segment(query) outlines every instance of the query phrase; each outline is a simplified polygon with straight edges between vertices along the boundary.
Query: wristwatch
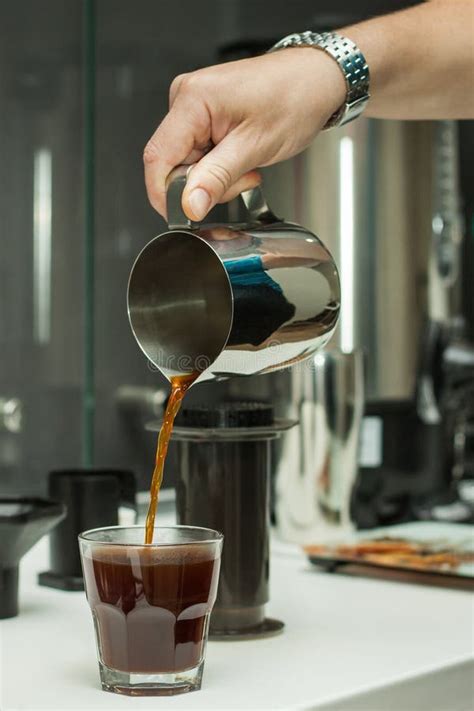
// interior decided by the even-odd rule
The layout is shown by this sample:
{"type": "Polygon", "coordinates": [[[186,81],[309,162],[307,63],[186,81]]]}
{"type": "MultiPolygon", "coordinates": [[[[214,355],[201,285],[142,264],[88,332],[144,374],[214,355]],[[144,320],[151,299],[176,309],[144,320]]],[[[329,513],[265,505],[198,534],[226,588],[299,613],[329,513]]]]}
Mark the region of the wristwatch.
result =
{"type": "Polygon", "coordinates": [[[324,51],[336,60],[343,74],[347,89],[345,102],[329,119],[323,129],[328,129],[343,125],[357,118],[363,111],[369,99],[369,82],[370,78],[369,69],[364,56],[356,44],[349,39],[333,32],[318,33],[309,31],[289,35],[278,42],[268,51],[272,52],[289,47],[310,46],[324,51]]]}

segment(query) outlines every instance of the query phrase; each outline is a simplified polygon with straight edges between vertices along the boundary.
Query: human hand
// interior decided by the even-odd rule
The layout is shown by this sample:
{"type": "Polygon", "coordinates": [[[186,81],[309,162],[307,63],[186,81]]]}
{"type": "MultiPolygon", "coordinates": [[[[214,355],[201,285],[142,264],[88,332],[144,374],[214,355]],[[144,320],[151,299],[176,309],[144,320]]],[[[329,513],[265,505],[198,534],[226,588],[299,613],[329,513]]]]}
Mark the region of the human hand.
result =
{"type": "Polygon", "coordinates": [[[160,214],[166,217],[166,177],[179,164],[195,164],[189,174],[183,196],[183,209],[191,220],[200,221],[216,203],[227,201],[261,182],[256,168],[272,164],[297,154],[307,146],[345,99],[345,82],[337,63],[322,51],[309,47],[282,50],[254,58],[214,66],[176,77],[170,88],[170,110],[148,143],[144,151],[145,179],[150,202],[160,214]]]}

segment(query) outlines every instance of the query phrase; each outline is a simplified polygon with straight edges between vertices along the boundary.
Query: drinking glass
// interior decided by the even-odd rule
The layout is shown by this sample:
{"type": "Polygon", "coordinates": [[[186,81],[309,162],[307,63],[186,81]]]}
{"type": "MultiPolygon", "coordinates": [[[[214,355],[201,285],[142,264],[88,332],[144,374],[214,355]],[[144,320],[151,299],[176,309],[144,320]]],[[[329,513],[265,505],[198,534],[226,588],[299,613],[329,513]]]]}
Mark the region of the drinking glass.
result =
{"type": "Polygon", "coordinates": [[[131,695],[172,695],[200,689],[202,678],[210,615],[217,591],[223,535],[211,529],[187,526],[155,527],[152,544],[145,544],[145,526],[113,526],[84,532],[79,538],[86,593],[94,621],[101,682],[104,690],[131,695]]]}

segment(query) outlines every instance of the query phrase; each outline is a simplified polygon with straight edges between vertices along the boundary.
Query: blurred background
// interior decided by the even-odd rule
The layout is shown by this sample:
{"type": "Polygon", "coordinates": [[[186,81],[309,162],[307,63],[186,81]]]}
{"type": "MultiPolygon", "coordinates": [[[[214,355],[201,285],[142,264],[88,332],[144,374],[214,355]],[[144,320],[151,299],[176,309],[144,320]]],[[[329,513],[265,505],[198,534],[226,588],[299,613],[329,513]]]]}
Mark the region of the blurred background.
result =
{"type": "MultiPolygon", "coordinates": [[[[401,2],[361,2],[313,0],[177,0],[170,4],[147,0],[42,0],[19,0],[1,5],[0,26],[0,493],[46,493],[48,471],[69,467],[107,467],[134,470],[140,491],[148,489],[157,435],[145,429],[146,422],[158,418],[167,395],[164,377],[148,366],[129,329],[125,298],[129,271],[139,250],[167,226],[148,204],[143,183],[142,152],[148,138],[167,111],[168,87],[175,75],[214,63],[257,54],[291,31],[330,29],[410,4],[401,2]]],[[[474,468],[474,300],[471,287],[474,276],[474,122],[382,122],[363,118],[341,129],[321,135],[313,146],[295,159],[265,171],[265,190],[275,213],[303,224],[320,236],[336,258],[344,289],[341,322],[331,348],[347,354],[362,352],[365,376],[364,415],[359,430],[352,514],[357,526],[366,527],[423,518],[472,521],[474,468]]],[[[271,401],[279,413],[295,411],[296,375],[288,373],[197,387],[189,399],[257,398],[271,401]]],[[[304,435],[296,441],[275,445],[274,474],[289,488],[308,466],[292,451],[304,435]]],[[[210,220],[237,219],[242,211],[238,202],[215,210],[210,220]]],[[[176,457],[172,449],[164,486],[173,489],[176,457]]]]}

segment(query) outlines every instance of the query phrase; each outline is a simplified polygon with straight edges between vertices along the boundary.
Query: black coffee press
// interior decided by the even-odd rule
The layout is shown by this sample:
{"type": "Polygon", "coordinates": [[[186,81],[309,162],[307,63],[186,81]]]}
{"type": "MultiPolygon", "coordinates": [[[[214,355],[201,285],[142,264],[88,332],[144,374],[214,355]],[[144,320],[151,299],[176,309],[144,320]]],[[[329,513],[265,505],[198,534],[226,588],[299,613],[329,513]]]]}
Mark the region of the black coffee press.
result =
{"type": "Polygon", "coordinates": [[[173,438],[177,441],[178,459],[177,509],[179,523],[207,527],[220,531],[225,534],[217,599],[211,617],[209,634],[212,639],[246,639],[275,634],[283,628],[283,622],[265,617],[265,605],[269,599],[269,534],[271,441],[293,425],[294,421],[275,419],[271,405],[252,402],[233,402],[210,406],[191,406],[182,410],[173,432],[173,438]]]}
{"type": "Polygon", "coordinates": [[[118,510],[120,505],[128,506],[136,510],[135,499],[136,484],[134,475],[131,471],[111,470],[76,470],[52,471],[49,476],[49,493],[51,497],[66,504],[67,508],[67,516],[50,536],[50,570],[39,574],[38,581],[40,585],[66,590],[84,590],[84,585],[78,543],[78,534],[86,530],[98,527],[118,525],[118,510]]]}
{"type": "Polygon", "coordinates": [[[18,615],[18,590],[19,568],[20,559],[35,543],[64,517],[66,510],[64,504],[40,498],[1,496],[0,501],[0,620],[18,615]]]}

